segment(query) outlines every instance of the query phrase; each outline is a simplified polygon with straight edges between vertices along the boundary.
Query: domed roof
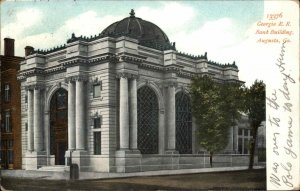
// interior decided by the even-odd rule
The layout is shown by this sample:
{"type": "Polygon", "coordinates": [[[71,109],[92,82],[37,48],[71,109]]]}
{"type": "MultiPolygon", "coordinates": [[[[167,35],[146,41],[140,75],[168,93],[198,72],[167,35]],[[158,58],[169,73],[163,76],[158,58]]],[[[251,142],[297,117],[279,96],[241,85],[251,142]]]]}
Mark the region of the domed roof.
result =
{"type": "Polygon", "coordinates": [[[114,23],[110,25],[100,33],[103,35],[107,35],[111,34],[124,35],[132,37],[139,40],[139,43],[143,45],[148,45],[152,47],[155,46],[154,48],[157,47],[161,47],[158,49],[168,49],[172,48],[171,44],[166,34],[156,25],[150,22],[149,22],[137,17],[135,17],[135,13],[133,9],[132,9],[130,13],[130,16],[114,23]]]}

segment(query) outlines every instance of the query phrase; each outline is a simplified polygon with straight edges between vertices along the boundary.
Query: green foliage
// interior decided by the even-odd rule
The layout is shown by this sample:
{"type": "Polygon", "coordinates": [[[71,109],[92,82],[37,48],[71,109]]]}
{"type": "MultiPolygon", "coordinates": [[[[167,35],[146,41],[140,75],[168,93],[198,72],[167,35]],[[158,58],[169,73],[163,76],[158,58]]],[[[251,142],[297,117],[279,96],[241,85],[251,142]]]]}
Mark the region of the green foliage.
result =
{"type": "Polygon", "coordinates": [[[250,151],[249,169],[253,168],[255,149],[256,143],[257,131],[262,122],[265,120],[266,109],[265,100],[266,95],[265,85],[263,81],[260,81],[256,80],[253,85],[249,88],[246,88],[244,92],[245,102],[245,108],[244,106],[245,111],[248,115],[250,123],[251,130],[253,133],[253,139],[251,140],[250,151]]]}
{"type": "Polygon", "coordinates": [[[192,79],[191,88],[192,106],[193,112],[193,116],[195,117],[198,127],[197,132],[199,144],[210,153],[214,153],[223,150],[227,146],[228,140],[228,134],[229,128],[235,124],[236,120],[240,117],[240,113],[237,111],[243,107],[242,97],[243,89],[241,88],[241,84],[235,83],[219,83],[207,76],[197,77],[192,79]]]}
{"type": "Polygon", "coordinates": [[[265,90],[265,85],[263,81],[260,81],[256,80],[253,85],[249,88],[246,88],[245,95],[245,111],[248,115],[251,125],[252,129],[256,129],[260,126],[261,122],[265,120],[266,109],[265,100],[266,95],[265,90]]]}

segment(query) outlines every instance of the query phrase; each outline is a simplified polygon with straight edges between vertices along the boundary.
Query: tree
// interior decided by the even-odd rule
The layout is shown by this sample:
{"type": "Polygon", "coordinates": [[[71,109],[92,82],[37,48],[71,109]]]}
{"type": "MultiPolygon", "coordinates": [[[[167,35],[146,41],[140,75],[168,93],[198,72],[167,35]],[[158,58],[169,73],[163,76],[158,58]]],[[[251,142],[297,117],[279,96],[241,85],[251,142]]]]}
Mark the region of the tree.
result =
{"type": "Polygon", "coordinates": [[[257,133],[258,129],[263,121],[265,121],[266,108],[265,101],[266,94],[265,91],[265,85],[263,81],[260,81],[256,80],[250,88],[246,88],[245,91],[245,111],[248,115],[251,130],[253,133],[253,137],[250,143],[249,169],[253,169],[255,150],[257,138],[257,133]]]}
{"type": "Polygon", "coordinates": [[[238,119],[240,115],[238,111],[240,106],[239,98],[241,94],[240,88],[242,84],[232,83],[219,83],[215,81],[211,78],[207,76],[201,77],[196,77],[192,79],[191,87],[192,107],[193,111],[193,115],[195,118],[198,126],[197,133],[200,147],[201,146],[209,152],[210,158],[210,164],[212,168],[212,160],[213,154],[222,150],[227,146],[228,140],[228,132],[230,127],[235,124],[236,119],[238,119]]]}

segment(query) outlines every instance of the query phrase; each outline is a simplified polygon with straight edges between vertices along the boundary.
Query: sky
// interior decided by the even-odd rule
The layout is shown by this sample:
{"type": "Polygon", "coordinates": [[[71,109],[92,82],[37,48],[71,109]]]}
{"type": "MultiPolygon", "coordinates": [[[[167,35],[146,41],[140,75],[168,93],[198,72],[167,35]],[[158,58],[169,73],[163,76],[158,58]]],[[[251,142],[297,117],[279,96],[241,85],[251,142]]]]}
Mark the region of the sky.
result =
{"type": "MultiPolygon", "coordinates": [[[[263,18],[264,6],[264,1],[86,1],[72,0],[57,1],[7,1],[1,3],[1,44],[5,37],[15,38],[15,54],[18,56],[24,56],[24,46],[32,46],[37,49],[47,49],[64,44],[74,31],[77,37],[81,35],[88,36],[98,34],[105,28],[112,23],[129,16],[130,9],[135,9],[136,16],[156,24],[166,33],[171,42],[176,42],[176,50],[195,55],[201,55],[207,52],[208,59],[220,63],[233,63],[234,60],[240,69],[239,78],[248,85],[252,84],[255,79],[263,79],[262,68],[264,71],[264,66],[254,63],[251,52],[254,48],[251,36],[255,23],[263,18]]],[[[1,54],[3,54],[3,44],[1,47],[1,54]]]]}

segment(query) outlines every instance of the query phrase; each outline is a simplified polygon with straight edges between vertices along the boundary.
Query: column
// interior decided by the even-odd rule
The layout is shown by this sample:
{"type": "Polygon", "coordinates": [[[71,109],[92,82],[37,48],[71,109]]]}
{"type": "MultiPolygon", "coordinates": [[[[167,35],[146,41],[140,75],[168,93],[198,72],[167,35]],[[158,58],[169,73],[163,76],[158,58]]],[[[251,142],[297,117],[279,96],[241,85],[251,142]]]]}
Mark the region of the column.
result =
{"type": "Polygon", "coordinates": [[[85,111],[84,113],[85,108],[84,95],[84,83],[82,79],[78,79],[76,82],[76,150],[85,150],[85,126],[84,119],[85,111]]]}
{"type": "Polygon", "coordinates": [[[68,84],[68,150],[75,150],[76,148],[76,134],[75,111],[75,83],[70,80],[68,84]]]}
{"type": "Polygon", "coordinates": [[[41,117],[41,102],[40,89],[39,87],[35,87],[34,92],[34,100],[33,111],[34,117],[33,121],[34,127],[34,149],[37,153],[38,152],[43,150],[43,128],[41,122],[42,122],[41,117]]]}
{"type": "Polygon", "coordinates": [[[176,116],[175,109],[176,111],[175,102],[175,86],[173,85],[169,85],[167,89],[168,97],[166,98],[167,100],[167,139],[167,150],[170,151],[175,151],[176,129],[176,124],[175,119],[176,121],[176,116]]]}
{"type": "Polygon", "coordinates": [[[123,76],[121,76],[120,79],[120,111],[119,109],[120,115],[120,149],[129,149],[129,119],[128,100],[128,81],[127,77],[123,76]]]}
{"type": "Polygon", "coordinates": [[[234,126],[233,129],[233,150],[236,155],[238,152],[238,126],[234,126]]]}
{"type": "Polygon", "coordinates": [[[27,93],[28,97],[27,96],[28,101],[27,102],[28,106],[27,115],[28,120],[27,125],[28,128],[27,133],[27,142],[28,146],[27,150],[31,152],[33,151],[34,147],[33,126],[33,91],[29,89],[28,89],[27,93]]]}
{"type": "Polygon", "coordinates": [[[137,150],[137,85],[136,78],[132,78],[130,81],[130,113],[130,148],[134,150],[137,150]]]}

